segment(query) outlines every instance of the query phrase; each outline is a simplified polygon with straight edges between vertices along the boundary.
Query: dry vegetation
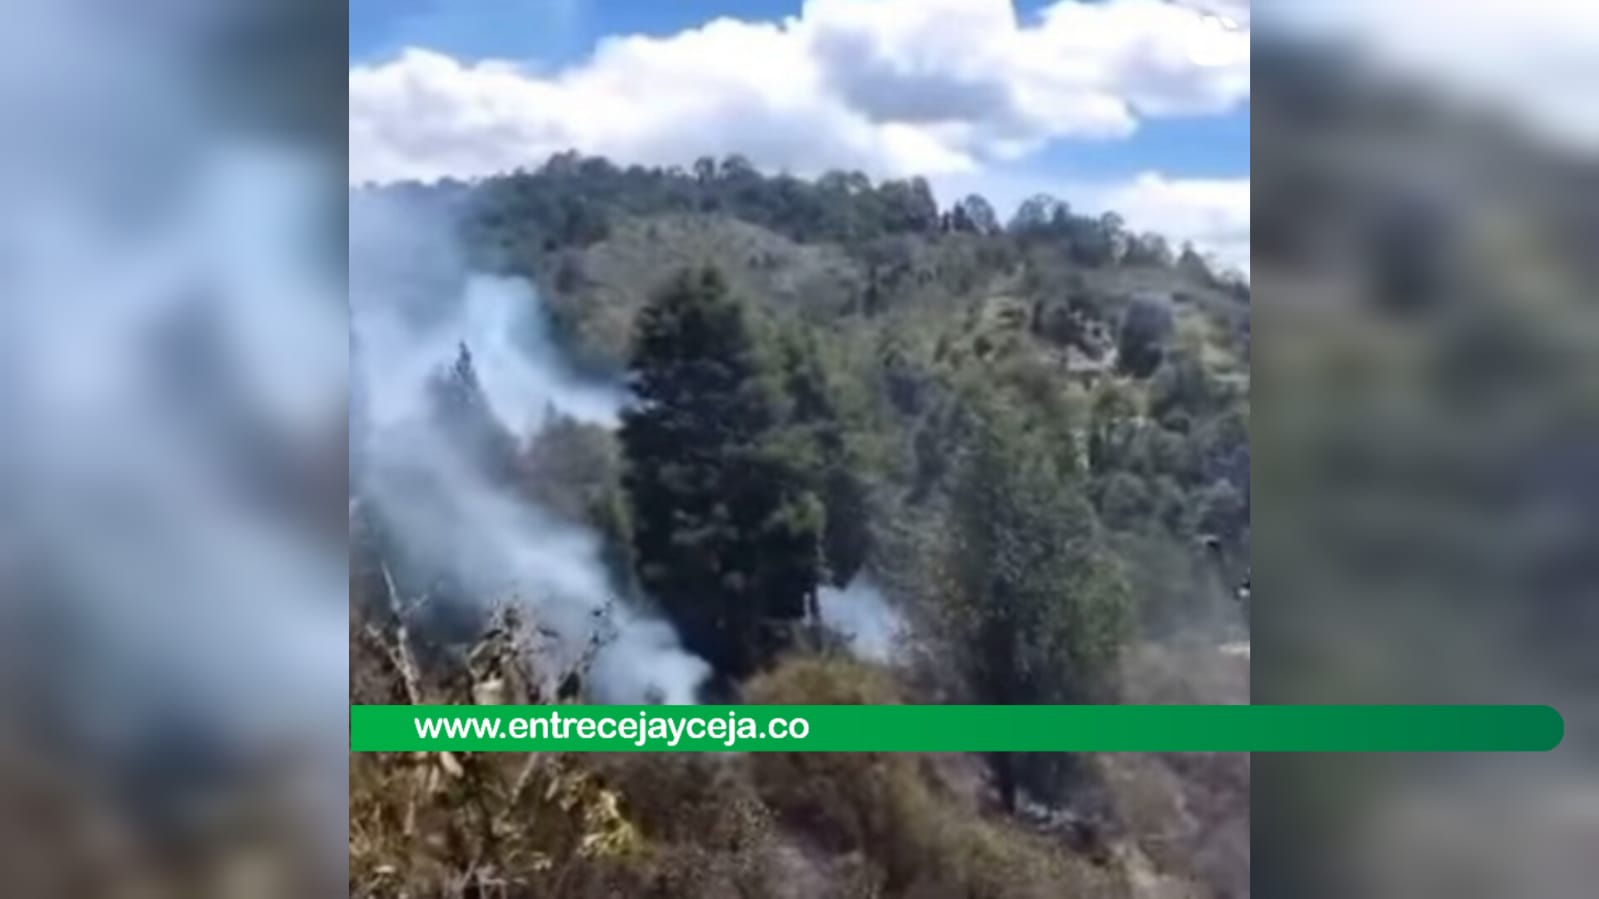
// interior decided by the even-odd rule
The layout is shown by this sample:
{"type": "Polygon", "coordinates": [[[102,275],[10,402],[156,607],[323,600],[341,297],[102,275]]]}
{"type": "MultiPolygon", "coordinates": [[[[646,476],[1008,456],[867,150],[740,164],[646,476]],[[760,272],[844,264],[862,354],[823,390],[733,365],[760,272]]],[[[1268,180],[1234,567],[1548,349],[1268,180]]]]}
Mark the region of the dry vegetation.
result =
{"type": "MultiPolygon", "coordinates": [[[[1059,823],[1011,818],[998,809],[979,759],[957,755],[785,753],[728,754],[353,754],[350,773],[350,895],[364,897],[684,896],[993,898],[1239,896],[1237,852],[1247,861],[1247,760],[1227,757],[1102,757],[1089,765],[1109,804],[1092,833],[1060,832],[1059,823]]],[[[415,657],[392,616],[368,614],[380,621],[352,621],[352,702],[544,702],[534,652],[504,615],[466,656],[469,670],[412,669],[415,657]]],[[[838,656],[795,656],[745,685],[745,699],[758,703],[887,704],[909,699],[889,672],[838,656]]]]}

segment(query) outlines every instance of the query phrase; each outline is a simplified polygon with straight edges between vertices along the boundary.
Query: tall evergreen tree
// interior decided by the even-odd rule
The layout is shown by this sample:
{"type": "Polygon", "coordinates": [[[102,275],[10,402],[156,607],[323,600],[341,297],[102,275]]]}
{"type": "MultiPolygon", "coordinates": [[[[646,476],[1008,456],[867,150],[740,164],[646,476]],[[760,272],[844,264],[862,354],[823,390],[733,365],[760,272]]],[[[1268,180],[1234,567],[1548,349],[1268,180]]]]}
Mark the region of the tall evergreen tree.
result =
{"type": "Polygon", "coordinates": [[[453,445],[475,463],[483,474],[497,481],[507,481],[513,474],[517,440],[495,415],[479,380],[470,348],[463,342],[458,344],[456,360],[449,368],[435,373],[429,383],[434,419],[450,436],[453,445]]]}
{"type": "Polygon", "coordinates": [[[794,623],[813,609],[820,567],[821,506],[774,440],[782,423],[779,387],[765,375],[744,310],[715,269],[681,273],[642,313],[630,369],[639,404],[624,414],[621,435],[627,466],[624,483],[632,513],[635,555],[640,581],[676,623],[687,646],[707,659],[721,673],[737,677],[750,673],[785,644],[794,623]]]}

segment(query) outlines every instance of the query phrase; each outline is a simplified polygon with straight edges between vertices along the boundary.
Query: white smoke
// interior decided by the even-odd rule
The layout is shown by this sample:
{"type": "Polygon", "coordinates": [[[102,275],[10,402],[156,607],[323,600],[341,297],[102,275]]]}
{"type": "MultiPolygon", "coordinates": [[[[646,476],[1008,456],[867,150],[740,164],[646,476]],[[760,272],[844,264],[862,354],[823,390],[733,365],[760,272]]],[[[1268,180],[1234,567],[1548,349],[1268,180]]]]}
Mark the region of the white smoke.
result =
{"type": "MultiPolygon", "coordinates": [[[[225,768],[285,750],[317,760],[330,788],[344,773],[347,659],[345,560],[340,541],[311,528],[298,501],[261,502],[317,465],[346,395],[340,282],[306,255],[299,236],[314,230],[320,191],[315,161],[282,148],[212,145],[138,209],[119,207],[120,180],[35,191],[9,180],[7,222],[0,230],[4,302],[0,322],[0,434],[0,535],[12,605],[0,613],[56,626],[0,634],[0,656],[8,656],[71,750],[107,766],[105,781],[141,780],[152,797],[170,789],[227,789],[227,777],[198,763],[154,777],[147,768],[179,752],[225,768]],[[270,212],[260,205],[264,191],[276,195],[270,212]]],[[[340,793],[323,787],[329,833],[345,815],[340,793]]],[[[122,173],[129,183],[156,175],[136,170],[122,173]]]]}
{"type": "Polygon", "coordinates": [[[430,412],[429,384],[452,365],[465,345],[492,415],[519,440],[533,437],[551,412],[596,424],[613,426],[627,395],[618,385],[593,383],[572,374],[547,334],[537,292],[524,280],[469,273],[453,252],[441,251],[413,259],[413,269],[393,278],[379,273],[380,263],[366,253],[393,254],[399,242],[409,246],[446,241],[444,224],[398,202],[357,202],[352,207],[352,299],[352,361],[362,409],[352,432],[362,471],[354,489],[378,512],[412,566],[452,578],[482,602],[516,601],[531,607],[538,625],[558,635],[557,655],[572,661],[602,627],[608,639],[590,670],[589,695],[597,701],[691,703],[708,669],[703,661],[681,649],[670,626],[625,601],[604,563],[599,535],[549,514],[490,478],[430,412]],[[435,295],[415,296],[417,283],[428,284],[435,295]]]}
{"type": "Polygon", "coordinates": [[[906,623],[867,575],[858,575],[842,590],[824,586],[819,592],[818,601],[820,615],[824,624],[847,640],[851,651],[864,660],[881,663],[891,662],[896,656],[906,635],[906,623]]]}
{"type": "Polygon", "coordinates": [[[547,332],[547,324],[535,291],[525,280],[476,275],[468,280],[463,304],[463,333],[471,336],[471,344],[482,384],[497,417],[516,434],[538,427],[549,407],[577,420],[613,425],[625,396],[617,387],[575,377],[563,366],[547,332]]]}

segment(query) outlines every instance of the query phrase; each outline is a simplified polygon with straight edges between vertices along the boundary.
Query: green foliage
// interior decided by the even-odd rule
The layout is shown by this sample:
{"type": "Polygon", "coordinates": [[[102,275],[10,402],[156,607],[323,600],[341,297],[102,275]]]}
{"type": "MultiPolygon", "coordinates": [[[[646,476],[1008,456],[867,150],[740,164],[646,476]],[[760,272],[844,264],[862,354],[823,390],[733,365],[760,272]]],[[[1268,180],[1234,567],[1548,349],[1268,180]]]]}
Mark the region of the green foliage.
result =
{"type": "Polygon", "coordinates": [[[1158,234],[1146,233],[1130,239],[1122,260],[1124,264],[1132,266],[1143,266],[1167,268],[1172,266],[1174,262],[1173,254],[1168,243],[1164,237],[1158,234]]]}
{"type": "Polygon", "coordinates": [[[1123,218],[1112,210],[1097,217],[1077,215],[1066,202],[1043,193],[1028,199],[1019,207],[1008,228],[1010,234],[1024,241],[1034,243],[1051,243],[1065,248],[1068,257],[1074,264],[1087,268],[1099,268],[1116,264],[1137,265],[1147,267],[1165,267],[1171,264],[1169,247],[1163,238],[1153,234],[1138,235],[1127,233],[1123,218]]]}
{"type": "Polygon", "coordinates": [[[636,564],[640,580],[676,623],[687,645],[725,675],[748,675],[786,643],[790,623],[806,615],[817,587],[824,514],[820,500],[807,487],[806,472],[781,443],[782,399],[766,376],[742,303],[730,296],[720,275],[710,269],[680,274],[641,315],[631,376],[640,405],[624,414],[621,435],[627,466],[624,482],[631,511],[636,564]]]}
{"type": "Polygon", "coordinates": [[[1133,397],[1127,390],[1116,384],[1109,384],[1098,390],[1094,397],[1091,416],[1088,448],[1090,468],[1095,474],[1106,474],[1131,467],[1140,425],[1133,397]]]}
{"type": "MultiPolygon", "coordinates": [[[[849,245],[887,234],[937,232],[941,216],[927,181],[920,178],[874,184],[860,173],[831,173],[813,182],[788,176],[764,177],[741,157],[697,160],[690,172],[677,168],[618,167],[603,158],[558,153],[538,169],[488,178],[477,187],[463,222],[469,245],[480,251],[497,251],[509,260],[525,260],[566,247],[585,247],[605,239],[622,217],[687,212],[714,212],[727,214],[802,241],[834,240],[849,245]]],[[[428,190],[420,185],[403,185],[400,189],[417,192],[428,190]]]]}
{"type": "Polygon", "coordinates": [[[1097,505],[1103,523],[1114,530],[1128,531],[1137,529],[1155,517],[1155,498],[1147,483],[1140,477],[1125,471],[1115,471],[1105,479],[1095,482],[1097,505]]]}
{"type": "Polygon", "coordinates": [[[952,212],[952,230],[988,235],[995,234],[1001,230],[996,212],[990,203],[980,195],[972,194],[957,203],[952,212]]]}
{"type": "Polygon", "coordinates": [[[1136,298],[1124,314],[1118,337],[1118,365],[1123,372],[1140,379],[1148,378],[1157,370],[1165,355],[1165,346],[1173,332],[1173,316],[1167,304],[1156,299],[1136,298]]]}
{"type": "Polygon", "coordinates": [[[786,444],[794,467],[806,473],[810,489],[821,501],[824,509],[823,550],[827,579],[837,587],[846,585],[864,565],[872,549],[872,503],[868,479],[874,474],[861,432],[863,411],[858,398],[853,401],[831,372],[815,334],[798,325],[792,325],[778,337],[781,377],[788,404],[786,444]]]}
{"type": "Polygon", "coordinates": [[[1096,517],[1077,483],[1062,472],[1053,454],[1028,433],[1015,411],[990,403],[977,412],[975,433],[960,473],[954,496],[954,534],[947,611],[971,643],[968,663],[974,688],[989,702],[1072,702],[1098,695],[1129,631],[1130,607],[1123,574],[1101,539],[1096,517]]]}
{"type": "Polygon", "coordinates": [[[1194,506],[1195,521],[1193,528],[1196,532],[1210,536],[1229,544],[1237,542],[1248,527],[1248,513],[1243,495],[1236,487],[1224,480],[1217,480],[1200,489],[1197,494],[1194,506]]]}
{"type": "Polygon", "coordinates": [[[1158,422],[1168,422],[1181,415],[1190,419],[1215,415],[1224,411],[1236,400],[1235,391],[1209,371],[1196,352],[1186,348],[1177,351],[1155,375],[1150,386],[1149,415],[1158,422]]]}
{"type": "MultiPolygon", "coordinates": [[[[942,616],[970,686],[980,701],[994,703],[1063,703],[1088,701],[1107,696],[1119,652],[1131,635],[1134,618],[1125,574],[1103,540],[1093,510],[1077,482],[1061,470],[1056,456],[1028,430],[1019,415],[999,403],[978,400],[974,406],[973,431],[954,490],[947,578],[940,598],[942,616]]],[[[1022,778],[1046,793],[1055,772],[1035,759],[1000,755],[994,761],[1002,797],[1013,808],[1022,778]]]]}

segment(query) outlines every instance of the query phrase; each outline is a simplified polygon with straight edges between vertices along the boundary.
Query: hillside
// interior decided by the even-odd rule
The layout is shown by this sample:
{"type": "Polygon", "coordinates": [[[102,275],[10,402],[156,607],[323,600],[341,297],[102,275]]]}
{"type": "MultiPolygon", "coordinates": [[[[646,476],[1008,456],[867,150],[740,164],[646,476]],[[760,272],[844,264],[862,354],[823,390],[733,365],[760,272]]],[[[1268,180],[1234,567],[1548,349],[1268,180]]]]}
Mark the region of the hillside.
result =
{"type": "MultiPolygon", "coordinates": [[[[537,702],[704,695],[754,702],[915,702],[1248,701],[1247,623],[1234,591],[1249,573],[1249,289],[1193,252],[1037,197],[1004,226],[980,197],[941,209],[922,180],[879,183],[841,172],[814,181],[762,175],[737,159],[650,171],[566,154],[537,169],[469,184],[401,185],[352,195],[352,302],[370,395],[352,410],[352,701],[473,701],[492,680],[503,700],[537,702]],[[615,631],[581,630],[602,608],[615,631]],[[384,399],[413,381],[419,403],[384,399]],[[469,461],[441,467],[434,442],[469,461]],[[424,417],[401,422],[380,410],[405,407],[424,417]]],[[[403,759],[352,756],[351,895],[473,895],[499,884],[512,895],[1085,896],[1247,896],[1249,766],[1245,758],[831,756],[403,759]]]]}

